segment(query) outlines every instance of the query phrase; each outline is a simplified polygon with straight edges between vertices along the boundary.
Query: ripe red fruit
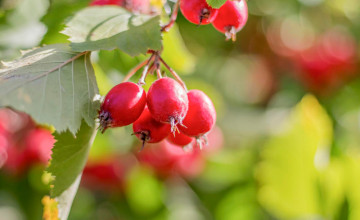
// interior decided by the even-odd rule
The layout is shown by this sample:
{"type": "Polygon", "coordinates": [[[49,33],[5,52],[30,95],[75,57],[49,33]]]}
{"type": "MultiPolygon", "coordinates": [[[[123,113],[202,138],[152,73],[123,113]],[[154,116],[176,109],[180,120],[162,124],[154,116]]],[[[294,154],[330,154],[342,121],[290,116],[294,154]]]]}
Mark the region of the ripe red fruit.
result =
{"type": "Polygon", "coordinates": [[[125,0],[125,7],[129,10],[134,12],[145,13],[145,14],[150,13],[151,9],[150,1],[148,0],[134,0],[128,1],[130,0],[125,0]]]}
{"type": "Polygon", "coordinates": [[[218,10],[218,14],[212,24],[219,31],[223,33],[225,33],[227,39],[231,39],[235,40],[236,33],[240,31],[245,25],[247,21],[248,17],[248,11],[247,4],[245,0],[227,0],[225,4],[218,10]]]}
{"type": "Polygon", "coordinates": [[[143,141],[143,147],[145,143],[145,142],[150,143],[155,143],[159,142],[167,137],[170,133],[170,125],[155,120],[148,109],[149,108],[145,108],[139,119],[134,122],[133,125],[133,131],[136,136],[142,141],[143,141]]]}
{"type": "Polygon", "coordinates": [[[148,0],[95,0],[90,3],[91,6],[98,6],[111,5],[115,5],[123,7],[130,11],[135,12],[146,13],[150,13],[151,9],[150,1],[148,0]]]}
{"type": "Polygon", "coordinates": [[[180,146],[185,146],[191,143],[194,139],[193,137],[190,137],[180,132],[176,132],[174,137],[174,134],[170,134],[167,138],[167,140],[173,144],[180,146]]]}
{"type": "Polygon", "coordinates": [[[326,94],[341,86],[352,77],[356,74],[356,61],[357,57],[356,50],[357,47],[356,42],[350,34],[340,30],[334,29],[328,31],[317,39],[317,41],[311,47],[304,51],[301,51],[293,57],[295,64],[299,69],[297,73],[301,81],[311,90],[320,94],[326,94]]]}
{"type": "Polygon", "coordinates": [[[177,82],[171,78],[164,77],[164,78],[159,79],[152,84],[148,92],[147,99],[147,104],[152,115],[155,120],[166,123],[170,123],[172,131],[174,132],[177,124],[182,124],[182,121],[186,114],[188,110],[188,98],[185,89],[177,82]]]}
{"type": "Polygon", "coordinates": [[[50,131],[47,130],[42,128],[36,128],[28,133],[26,138],[25,139],[25,143],[27,147],[26,152],[27,158],[28,158],[34,161],[37,161],[45,165],[47,164],[51,157],[51,150],[54,144],[55,144],[55,140],[50,131]]]}
{"type": "Polygon", "coordinates": [[[217,16],[218,10],[213,8],[207,4],[206,0],[180,0],[180,9],[185,18],[191,22],[195,24],[202,25],[211,23],[215,18],[217,16]]]}
{"type": "Polygon", "coordinates": [[[91,2],[90,5],[93,6],[111,5],[114,5],[123,6],[125,0],[95,0],[91,2]]]}
{"type": "MultiPolygon", "coordinates": [[[[34,128],[31,130],[22,131],[26,134],[18,134],[24,137],[20,141],[16,141],[8,147],[7,152],[7,159],[4,168],[10,173],[17,175],[21,174],[27,170],[33,165],[36,164],[47,165],[47,164],[51,157],[51,150],[55,142],[55,140],[50,131],[42,128],[34,128]]],[[[11,137],[14,139],[17,137],[11,137]]]]}
{"type": "Polygon", "coordinates": [[[100,126],[103,132],[109,127],[119,127],[128,125],[132,123],[137,120],[143,111],[145,107],[146,103],[146,94],[143,88],[134,83],[130,82],[125,82],[119,84],[112,88],[106,96],[99,112],[100,126]]]}
{"type": "Polygon", "coordinates": [[[165,178],[174,175],[180,175],[187,178],[192,178],[200,174],[203,170],[205,166],[205,159],[202,155],[202,151],[195,149],[189,152],[185,152],[183,149],[164,140],[145,149],[137,154],[137,156],[140,162],[149,166],[160,176],[165,178]]]}
{"type": "Polygon", "coordinates": [[[208,132],[212,129],[215,124],[216,118],[216,112],[213,104],[209,97],[206,94],[199,90],[190,90],[188,93],[189,105],[189,109],[187,114],[183,121],[184,126],[180,126],[179,129],[180,131],[189,136],[193,136],[198,137],[208,132]]]}
{"type": "Polygon", "coordinates": [[[108,155],[103,158],[89,159],[83,171],[82,179],[81,184],[86,187],[92,190],[97,191],[105,192],[113,194],[115,193],[119,193],[125,189],[126,183],[126,176],[131,169],[135,165],[136,161],[131,155],[121,155],[111,154],[113,155],[108,155]]]}

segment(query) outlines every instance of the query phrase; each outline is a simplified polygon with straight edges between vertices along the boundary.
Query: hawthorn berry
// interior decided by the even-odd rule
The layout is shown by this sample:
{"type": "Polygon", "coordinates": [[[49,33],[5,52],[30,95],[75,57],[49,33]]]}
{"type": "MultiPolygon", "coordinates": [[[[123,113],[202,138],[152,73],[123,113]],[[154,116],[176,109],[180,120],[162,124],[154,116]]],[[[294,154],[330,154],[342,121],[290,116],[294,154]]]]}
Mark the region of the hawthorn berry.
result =
{"type": "Polygon", "coordinates": [[[353,77],[356,72],[356,62],[357,56],[355,47],[357,47],[356,42],[350,34],[341,30],[335,29],[330,29],[322,35],[318,37],[317,41],[313,43],[313,45],[306,50],[297,52],[292,58],[294,61],[295,66],[300,70],[296,72],[298,77],[306,87],[314,92],[324,95],[343,85],[347,81],[353,77]]]}
{"type": "Polygon", "coordinates": [[[215,124],[216,118],[216,112],[213,104],[209,97],[203,92],[199,90],[190,90],[188,93],[189,105],[189,109],[186,116],[183,121],[184,126],[180,126],[179,129],[180,131],[189,136],[199,137],[203,135],[211,130],[215,124]]]}
{"type": "Polygon", "coordinates": [[[28,159],[33,161],[37,161],[45,165],[46,165],[51,158],[51,154],[52,154],[51,150],[55,144],[55,140],[50,131],[42,128],[35,128],[26,135],[25,142],[26,147],[25,154],[26,154],[28,159]]]}
{"type": "Polygon", "coordinates": [[[205,166],[205,158],[202,154],[202,151],[195,149],[193,151],[187,152],[175,145],[165,140],[159,143],[153,144],[153,146],[147,148],[137,154],[137,158],[139,159],[140,163],[145,164],[152,168],[160,177],[166,178],[173,175],[180,175],[186,178],[192,178],[200,174],[203,170],[205,166]]]}
{"type": "Polygon", "coordinates": [[[156,143],[161,141],[167,137],[170,133],[171,132],[169,124],[160,122],[154,119],[151,114],[148,108],[146,107],[141,115],[133,124],[133,131],[134,133],[137,137],[139,139],[143,142],[143,147],[145,143],[145,142],[150,143],[156,143]]]}
{"type": "Polygon", "coordinates": [[[211,23],[214,20],[218,13],[218,9],[213,8],[207,4],[206,0],[180,0],[180,9],[185,18],[194,24],[203,25],[211,23]]]}
{"type": "Polygon", "coordinates": [[[236,33],[240,31],[245,25],[247,21],[248,17],[248,11],[247,4],[245,0],[227,0],[225,4],[221,7],[220,8],[216,17],[212,23],[215,28],[226,35],[226,40],[231,39],[235,40],[236,38],[236,33]]]}
{"type": "Polygon", "coordinates": [[[89,4],[92,6],[97,6],[110,5],[114,5],[123,6],[123,5],[126,0],[94,0],[89,4]]]}
{"type": "Polygon", "coordinates": [[[180,132],[175,134],[170,134],[167,138],[167,140],[173,144],[180,146],[185,146],[193,142],[194,138],[192,137],[190,137],[180,132]]]}
{"type": "Polygon", "coordinates": [[[150,13],[151,9],[150,0],[134,0],[128,1],[130,0],[125,0],[125,7],[129,10],[136,12],[145,13],[150,13]]]}
{"type": "Polygon", "coordinates": [[[128,10],[133,12],[146,13],[150,13],[151,9],[150,1],[148,0],[95,0],[90,3],[90,6],[96,6],[115,5],[120,6],[127,9],[128,10]]]}
{"type": "Polygon", "coordinates": [[[170,123],[172,131],[173,133],[176,129],[176,124],[182,124],[182,121],[186,114],[188,110],[188,97],[186,91],[178,82],[171,78],[165,77],[156,81],[150,86],[147,97],[147,104],[152,115],[155,120],[166,123],[170,123]]]}
{"type": "Polygon", "coordinates": [[[112,88],[106,96],[99,112],[100,126],[103,132],[109,127],[119,127],[128,125],[132,123],[137,120],[143,111],[145,107],[146,103],[146,94],[143,88],[134,83],[130,82],[125,82],[119,84],[112,88]]]}

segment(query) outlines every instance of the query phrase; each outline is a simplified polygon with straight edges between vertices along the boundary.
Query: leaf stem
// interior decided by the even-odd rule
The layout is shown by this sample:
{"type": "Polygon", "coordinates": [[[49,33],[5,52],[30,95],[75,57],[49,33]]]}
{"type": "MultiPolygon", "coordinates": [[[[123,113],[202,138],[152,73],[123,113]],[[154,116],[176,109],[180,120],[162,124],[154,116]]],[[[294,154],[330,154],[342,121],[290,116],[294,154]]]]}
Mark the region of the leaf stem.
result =
{"type": "Polygon", "coordinates": [[[179,9],[180,0],[177,0],[177,1],[174,6],[172,12],[169,23],[165,25],[161,28],[161,32],[167,32],[171,29],[175,22],[176,21],[179,9]]]}

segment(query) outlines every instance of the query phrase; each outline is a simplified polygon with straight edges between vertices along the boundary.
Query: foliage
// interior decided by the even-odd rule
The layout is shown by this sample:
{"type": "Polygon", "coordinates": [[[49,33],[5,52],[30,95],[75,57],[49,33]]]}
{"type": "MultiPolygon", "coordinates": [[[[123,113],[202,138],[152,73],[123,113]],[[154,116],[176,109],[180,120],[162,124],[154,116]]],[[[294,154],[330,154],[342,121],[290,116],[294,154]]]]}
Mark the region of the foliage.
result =
{"type": "MultiPolygon", "coordinates": [[[[360,31],[360,2],[355,0],[274,0],[270,1],[258,0],[247,1],[250,15],[248,23],[238,35],[236,42],[226,42],[223,35],[209,25],[198,27],[190,23],[180,14],[174,26],[168,33],[161,33],[161,26],[169,21],[167,13],[175,1],[150,0],[152,4],[163,9],[162,15],[133,13],[118,6],[88,7],[90,0],[1,0],[0,5],[0,59],[5,61],[0,64],[0,107],[7,107],[27,113],[41,126],[51,129],[57,141],[53,149],[52,159],[45,175],[41,166],[33,167],[18,177],[4,169],[0,171],[0,216],[8,217],[3,213],[17,214],[20,219],[39,219],[42,208],[45,219],[204,219],[341,219],[360,220],[360,192],[359,187],[360,163],[359,112],[360,82],[358,78],[359,68],[359,50],[353,48],[351,74],[341,71],[338,78],[323,77],[331,83],[331,89],[324,91],[321,82],[315,90],[310,88],[300,59],[313,42],[322,41],[320,37],[326,32],[345,34],[346,38],[338,38],[335,52],[329,46],[330,60],[315,60],[311,55],[302,59],[318,68],[349,52],[340,47],[352,42],[359,48],[360,31]],[[224,135],[218,151],[212,151],[211,141],[200,156],[202,164],[186,160],[175,163],[190,172],[202,170],[201,174],[189,177],[171,170],[165,178],[154,168],[140,161],[137,152],[141,145],[130,135],[131,127],[117,128],[102,134],[96,132],[96,121],[101,97],[124,78],[129,71],[147,58],[149,49],[162,51],[162,57],[185,81],[189,89],[197,88],[205,91],[214,102],[218,115],[217,123],[224,135]],[[118,161],[110,170],[101,167],[104,192],[89,188],[81,179],[83,168],[104,161],[118,161]],[[118,191],[108,192],[112,174],[115,178],[118,191]],[[50,198],[48,189],[43,182],[51,182],[50,198]]],[[[0,120],[0,164],[7,133],[18,134],[22,124],[15,112],[8,120],[0,120]]],[[[226,0],[205,0],[214,8],[220,8],[226,0]]],[[[159,157],[163,159],[175,157],[177,153],[164,151],[159,157]]],[[[147,90],[156,77],[149,75],[143,89],[147,90]]],[[[141,69],[132,79],[135,83],[140,76],[141,69]]],[[[331,74],[339,73],[335,67],[330,70],[331,74]]],[[[164,74],[171,75],[164,67],[164,74]]],[[[157,146],[149,145],[146,150],[157,146]]]]}

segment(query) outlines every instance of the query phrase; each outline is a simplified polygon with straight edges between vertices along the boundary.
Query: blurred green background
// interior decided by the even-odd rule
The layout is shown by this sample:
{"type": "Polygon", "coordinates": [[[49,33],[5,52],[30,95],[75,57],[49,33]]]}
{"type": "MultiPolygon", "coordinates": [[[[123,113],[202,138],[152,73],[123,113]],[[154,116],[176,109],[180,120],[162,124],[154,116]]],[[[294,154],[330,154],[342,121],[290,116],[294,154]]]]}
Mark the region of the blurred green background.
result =
{"type": "MultiPolygon", "coordinates": [[[[168,34],[164,34],[164,58],[183,78],[190,89],[195,88],[203,90],[213,101],[217,110],[217,128],[209,134],[210,146],[201,153],[184,154],[181,150],[169,150],[164,144],[148,145],[143,152],[138,153],[140,142],[131,135],[131,127],[111,129],[104,134],[97,134],[81,186],[76,196],[69,219],[73,220],[88,219],[192,219],[246,220],[251,219],[360,219],[360,81],[359,76],[360,0],[248,0],[249,20],[243,30],[238,33],[236,42],[225,41],[225,37],[210,25],[198,27],[190,23],[180,14],[173,29],[168,34]]],[[[9,61],[19,56],[21,51],[40,45],[67,42],[66,37],[60,33],[67,18],[89,4],[89,0],[0,0],[0,60],[9,61]]],[[[49,192],[43,181],[42,166],[30,166],[19,175],[2,169],[0,178],[0,219],[40,219],[42,215],[41,198],[49,192]]],[[[145,57],[130,57],[118,50],[94,52],[92,57],[101,95],[105,95],[112,87],[121,81],[125,74],[145,57]]],[[[155,78],[148,77],[146,89],[155,78]]],[[[136,82],[140,74],[136,74],[132,80],[136,82]]]]}

